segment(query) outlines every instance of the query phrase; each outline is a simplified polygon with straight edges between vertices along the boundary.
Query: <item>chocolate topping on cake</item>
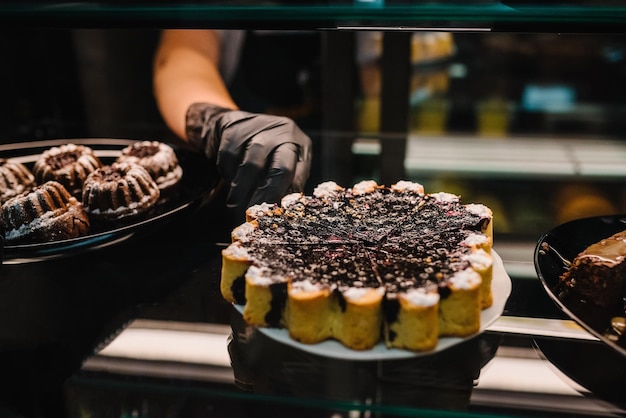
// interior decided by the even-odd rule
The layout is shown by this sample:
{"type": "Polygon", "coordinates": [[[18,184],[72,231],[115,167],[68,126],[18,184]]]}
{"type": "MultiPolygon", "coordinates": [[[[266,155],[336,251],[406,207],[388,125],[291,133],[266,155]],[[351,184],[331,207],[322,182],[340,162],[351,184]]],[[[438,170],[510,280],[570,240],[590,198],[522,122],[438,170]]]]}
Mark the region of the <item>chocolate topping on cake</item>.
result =
{"type": "Polygon", "coordinates": [[[244,246],[259,265],[266,265],[295,281],[307,279],[314,283],[334,289],[347,289],[353,287],[384,287],[388,294],[424,287],[442,288],[453,273],[468,268],[469,262],[462,256],[470,252],[470,248],[460,244],[474,231],[480,231],[482,217],[468,211],[457,196],[445,193],[425,196],[410,189],[394,190],[390,188],[375,187],[369,183],[361,187],[343,189],[327,186],[331,193],[320,193],[316,196],[290,198],[283,202],[283,208],[272,205],[251,209],[255,213],[260,210],[264,215],[256,217],[257,228],[251,231],[243,240],[244,246]]]}

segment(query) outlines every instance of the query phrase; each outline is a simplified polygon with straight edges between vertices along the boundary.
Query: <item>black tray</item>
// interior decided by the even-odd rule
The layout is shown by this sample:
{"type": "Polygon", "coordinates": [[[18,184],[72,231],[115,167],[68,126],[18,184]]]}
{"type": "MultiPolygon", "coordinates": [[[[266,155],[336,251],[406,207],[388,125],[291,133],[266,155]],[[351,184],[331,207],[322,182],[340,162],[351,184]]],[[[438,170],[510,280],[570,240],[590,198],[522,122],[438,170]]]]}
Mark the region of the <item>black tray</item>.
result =
{"type": "Polygon", "coordinates": [[[578,295],[559,286],[559,277],[567,270],[567,263],[587,247],[620,231],[626,230],[626,215],[612,215],[579,219],[562,224],[543,235],[536,245],[534,256],[535,269],[547,293],[560,309],[590,333],[622,355],[626,357],[626,340],[623,335],[618,341],[608,338],[607,334],[610,330],[612,317],[625,315],[624,308],[606,309],[584,301],[578,295]]]}
{"type": "Polygon", "coordinates": [[[537,348],[549,362],[571,379],[591,392],[595,397],[612,403],[623,409],[626,405],[626,399],[624,395],[624,388],[626,384],[626,359],[610,347],[598,341],[580,340],[567,339],[563,338],[535,337],[534,341],[537,348]]]}
{"type": "MultiPolygon", "coordinates": [[[[160,203],[147,215],[130,223],[108,227],[94,226],[89,234],[83,237],[38,244],[4,245],[3,264],[12,264],[37,261],[77,254],[82,251],[90,250],[118,243],[147,228],[157,228],[196,207],[207,202],[217,181],[217,176],[202,154],[178,147],[174,147],[183,171],[183,176],[175,191],[160,203]]],[[[81,144],[91,147],[104,164],[111,163],[124,147],[138,140],[98,138],[96,139],[64,139],[0,145],[0,158],[14,158],[31,168],[40,154],[51,147],[68,143],[81,144]]]]}

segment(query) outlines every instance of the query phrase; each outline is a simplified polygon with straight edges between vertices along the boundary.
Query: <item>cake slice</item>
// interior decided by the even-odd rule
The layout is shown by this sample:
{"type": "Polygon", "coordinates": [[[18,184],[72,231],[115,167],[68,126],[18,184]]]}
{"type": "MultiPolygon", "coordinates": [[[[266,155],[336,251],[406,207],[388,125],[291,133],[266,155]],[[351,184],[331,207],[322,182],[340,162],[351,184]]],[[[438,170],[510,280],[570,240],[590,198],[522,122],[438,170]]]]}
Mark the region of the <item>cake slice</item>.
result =
{"type": "Polygon", "coordinates": [[[416,288],[397,295],[386,300],[385,307],[385,342],[388,347],[399,348],[414,351],[430,351],[438,345],[439,329],[438,314],[440,297],[437,292],[423,288],[416,288]]]}
{"type": "Polygon", "coordinates": [[[248,269],[245,275],[245,303],[243,312],[243,316],[246,322],[251,325],[267,327],[278,327],[282,325],[283,312],[287,290],[289,283],[288,277],[270,268],[251,265],[248,269]]]}
{"type": "Polygon", "coordinates": [[[295,282],[291,281],[288,286],[288,298],[284,314],[285,318],[284,322],[288,330],[290,335],[294,340],[309,344],[321,342],[333,336],[332,323],[337,310],[336,303],[333,303],[332,292],[328,286],[324,286],[318,283],[314,284],[307,280],[303,280],[295,282]]]}
{"type": "Polygon", "coordinates": [[[579,294],[589,303],[608,308],[619,308],[623,309],[626,298],[626,249],[626,231],[620,231],[587,247],[573,259],[570,267],[560,278],[560,282],[568,288],[579,294]]]}
{"type": "Polygon", "coordinates": [[[384,292],[366,255],[364,248],[357,244],[343,243],[329,243],[296,251],[296,260],[301,260],[301,264],[295,263],[291,274],[292,280],[289,287],[287,305],[285,312],[285,323],[294,339],[304,342],[319,342],[329,338],[333,338],[352,348],[361,350],[371,348],[381,339],[382,303],[384,292]]]}
{"type": "Polygon", "coordinates": [[[479,274],[470,268],[455,273],[448,281],[446,289],[441,296],[438,315],[439,321],[439,336],[449,336],[464,337],[478,332],[480,328],[481,298],[481,278],[479,274]]]}
{"type": "Polygon", "coordinates": [[[236,241],[222,251],[222,261],[220,287],[221,293],[224,299],[230,303],[244,304],[246,300],[245,279],[245,275],[248,269],[252,264],[252,259],[246,248],[242,246],[241,242],[236,241]]]}
{"type": "Polygon", "coordinates": [[[469,261],[471,268],[480,275],[481,281],[480,303],[481,309],[489,308],[493,303],[493,296],[491,287],[493,274],[493,258],[484,249],[475,249],[463,259],[469,261]]]}

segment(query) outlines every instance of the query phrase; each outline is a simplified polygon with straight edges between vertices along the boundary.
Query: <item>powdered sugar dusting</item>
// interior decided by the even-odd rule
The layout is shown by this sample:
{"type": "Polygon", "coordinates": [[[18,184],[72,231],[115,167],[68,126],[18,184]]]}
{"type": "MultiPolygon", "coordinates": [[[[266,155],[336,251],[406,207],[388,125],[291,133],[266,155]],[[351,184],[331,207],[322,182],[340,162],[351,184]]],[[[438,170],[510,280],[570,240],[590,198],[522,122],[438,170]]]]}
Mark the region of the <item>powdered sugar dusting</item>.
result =
{"type": "Polygon", "coordinates": [[[257,218],[264,215],[265,214],[272,211],[276,206],[275,204],[263,203],[251,206],[247,209],[247,215],[252,218],[257,218]]]}
{"type": "Polygon", "coordinates": [[[469,235],[460,243],[463,245],[470,247],[477,247],[486,245],[489,243],[489,239],[486,235],[482,234],[479,234],[473,233],[469,235]]]}
{"type": "Polygon", "coordinates": [[[424,188],[422,184],[404,180],[402,180],[391,186],[391,190],[398,192],[411,192],[419,194],[424,194],[424,188]]]}
{"type": "Polygon", "coordinates": [[[239,240],[245,240],[247,236],[248,236],[254,232],[255,228],[255,227],[252,223],[246,222],[233,229],[232,234],[231,234],[234,239],[239,240]]]}
{"type": "Polygon", "coordinates": [[[353,187],[353,193],[356,195],[361,195],[373,192],[378,186],[378,185],[375,181],[371,180],[365,180],[358,183],[356,183],[353,187]]]}
{"type": "Polygon", "coordinates": [[[321,290],[321,289],[320,285],[312,283],[310,280],[303,280],[301,281],[293,282],[291,288],[290,292],[294,293],[313,292],[321,290]]]}
{"type": "MultiPolygon", "coordinates": [[[[361,288],[351,287],[344,291],[343,294],[344,298],[349,301],[354,302],[358,301],[369,293],[375,289],[366,288],[361,288]]],[[[384,294],[384,288],[380,287],[376,288],[375,291],[381,295],[384,294]]]]}
{"type": "Polygon", "coordinates": [[[281,199],[281,205],[283,208],[287,208],[299,202],[303,197],[303,193],[292,193],[285,196],[281,199]]]}
{"type": "Polygon", "coordinates": [[[433,196],[432,197],[439,202],[446,202],[451,203],[460,201],[460,197],[457,195],[451,193],[443,192],[439,192],[437,193],[433,193],[429,196],[433,196]]]}
{"type": "Polygon", "coordinates": [[[482,281],[481,277],[477,272],[472,269],[466,269],[455,273],[449,280],[452,285],[457,288],[467,290],[471,289],[479,285],[482,281]]]}
{"type": "Polygon", "coordinates": [[[481,249],[480,249],[470,254],[465,257],[470,263],[474,267],[478,269],[483,270],[489,268],[493,263],[493,259],[488,253],[481,249]]]}
{"type": "Polygon", "coordinates": [[[249,260],[250,258],[248,251],[238,243],[233,243],[223,250],[223,255],[227,256],[231,258],[242,260],[249,260]]]}
{"type": "Polygon", "coordinates": [[[254,266],[250,266],[245,275],[246,279],[247,280],[256,285],[264,286],[268,286],[276,282],[276,278],[272,277],[270,269],[254,266]]]}
{"type": "Polygon", "coordinates": [[[492,211],[486,206],[482,204],[472,203],[465,205],[466,209],[471,213],[478,216],[483,217],[487,217],[487,218],[492,216],[492,211]]]}
{"type": "Polygon", "coordinates": [[[328,181],[319,184],[313,191],[313,195],[318,198],[323,198],[332,196],[336,192],[343,190],[343,188],[336,183],[332,181],[328,181]]]}
{"type": "Polygon", "coordinates": [[[411,305],[428,307],[436,305],[439,301],[440,297],[438,293],[434,292],[429,292],[422,288],[415,289],[411,289],[400,296],[404,298],[412,304],[411,305]]]}

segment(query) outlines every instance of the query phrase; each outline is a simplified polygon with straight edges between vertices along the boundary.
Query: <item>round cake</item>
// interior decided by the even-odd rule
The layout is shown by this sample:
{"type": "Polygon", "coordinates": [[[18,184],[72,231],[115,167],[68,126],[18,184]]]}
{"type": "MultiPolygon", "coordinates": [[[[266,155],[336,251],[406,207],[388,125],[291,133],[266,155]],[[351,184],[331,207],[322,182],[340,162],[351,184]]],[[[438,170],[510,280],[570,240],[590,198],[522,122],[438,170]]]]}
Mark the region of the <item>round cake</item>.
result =
{"type": "Polygon", "coordinates": [[[138,164],[145,168],[150,174],[157,184],[161,191],[168,190],[175,186],[179,182],[182,177],[183,172],[173,148],[164,143],[156,141],[141,141],[130,145],[123,149],[120,156],[117,158],[117,162],[122,162],[138,164]]]}
{"type": "Polygon", "coordinates": [[[90,221],[80,202],[68,192],[63,185],[55,181],[49,181],[30,190],[8,200],[2,205],[1,218],[2,224],[5,231],[5,239],[8,244],[23,244],[38,243],[75,238],[86,235],[90,228],[90,221]]]}
{"type": "Polygon", "coordinates": [[[10,198],[18,195],[31,188],[35,185],[35,180],[33,175],[29,169],[23,164],[15,160],[11,159],[0,158],[0,203],[4,202],[10,198]]]}
{"type": "Polygon", "coordinates": [[[90,173],[103,165],[92,149],[84,145],[70,144],[72,143],[50,148],[43,152],[36,162],[33,168],[33,173],[37,182],[41,184],[47,181],[53,180],[63,184],[68,191],[73,195],[79,198],[85,180],[90,173]]]}
{"type": "Polygon", "coordinates": [[[221,293],[226,300],[243,306],[243,317],[250,325],[286,328],[293,339],[305,343],[315,343],[334,338],[351,349],[369,349],[383,340],[387,346],[415,351],[428,351],[435,348],[441,336],[466,337],[479,331],[481,310],[492,305],[492,213],[486,206],[479,204],[462,204],[459,196],[448,193],[426,194],[419,183],[401,181],[390,187],[380,186],[373,181],[363,181],[346,190],[333,182],[319,184],[312,196],[293,194],[284,197],[280,205],[263,204],[248,208],[246,222],[232,231],[233,242],[222,253],[221,293]]]}
{"type": "Polygon", "coordinates": [[[82,203],[92,220],[108,222],[126,220],[146,213],[155,205],[160,195],[160,191],[157,185],[148,172],[141,166],[137,164],[121,163],[114,163],[97,169],[88,176],[84,183],[82,194],[82,203]]]}

